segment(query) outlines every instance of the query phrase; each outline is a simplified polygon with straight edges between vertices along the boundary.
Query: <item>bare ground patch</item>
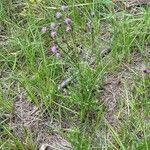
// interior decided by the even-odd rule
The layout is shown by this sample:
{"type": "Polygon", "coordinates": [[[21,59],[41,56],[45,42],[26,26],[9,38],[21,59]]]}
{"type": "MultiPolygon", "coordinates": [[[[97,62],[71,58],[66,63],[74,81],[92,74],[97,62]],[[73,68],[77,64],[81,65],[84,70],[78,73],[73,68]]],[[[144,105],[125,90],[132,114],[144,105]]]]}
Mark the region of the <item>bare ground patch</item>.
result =
{"type": "Polygon", "coordinates": [[[16,102],[14,104],[14,111],[12,114],[11,118],[11,122],[10,124],[13,130],[14,135],[18,137],[23,141],[25,142],[26,134],[25,130],[26,131],[27,130],[33,134],[33,137],[38,146],[39,148],[40,146],[40,150],[44,150],[49,149],[49,150],[53,149],[53,150],[57,149],[66,150],[71,150],[72,148],[71,144],[62,137],[56,133],[55,133],[52,131],[50,131],[50,122],[49,118],[45,117],[44,116],[37,107],[28,101],[24,95],[25,94],[20,94],[17,98],[16,102]]]}
{"type": "MultiPolygon", "coordinates": [[[[143,71],[147,66],[146,65],[140,54],[141,53],[136,52],[131,55],[132,61],[129,63],[124,63],[119,70],[119,71],[112,73],[108,74],[105,79],[101,98],[104,103],[104,104],[106,107],[106,113],[105,117],[109,124],[113,126],[113,127],[117,127],[119,124],[119,116],[121,116],[121,115],[118,109],[119,109],[119,105],[124,101],[130,101],[130,92],[132,96],[132,89],[134,82],[134,77],[137,76],[141,76],[141,78],[145,75],[143,71]],[[126,92],[128,92],[128,96],[127,94],[126,92]]],[[[126,107],[123,113],[127,114],[128,111],[126,107]]]]}

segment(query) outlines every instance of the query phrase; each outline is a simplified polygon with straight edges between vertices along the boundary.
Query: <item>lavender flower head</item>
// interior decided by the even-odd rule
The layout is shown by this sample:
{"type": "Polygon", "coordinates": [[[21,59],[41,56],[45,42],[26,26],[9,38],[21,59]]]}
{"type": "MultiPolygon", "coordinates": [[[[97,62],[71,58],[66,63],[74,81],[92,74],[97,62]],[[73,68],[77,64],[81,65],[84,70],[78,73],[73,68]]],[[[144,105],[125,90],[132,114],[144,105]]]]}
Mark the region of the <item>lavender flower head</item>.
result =
{"type": "Polygon", "coordinates": [[[66,28],[66,32],[71,32],[72,29],[71,26],[68,25],[66,28]]]}
{"type": "Polygon", "coordinates": [[[51,30],[54,30],[58,28],[56,27],[58,27],[56,23],[52,22],[50,25],[51,30]]]}
{"type": "Polygon", "coordinates": [[[65,18],[65,23],[66,25],[70,25],[71,23],[71,19],[68,17],[65,18]]]}
{"type": "Polygon", "coordinates": [[[51,35],[52,38],[55,38],[57,36],[57,32],[53,31],[52,31],[50,35],[51,35]]]}
{"type": "Polygon", "coordinates": [[[42,27],[41,31],[42,33],[46,33],[47,31],[47,27],[42,27]]]}
{"type": "Polygon", "coordinates": [[[68,6],[62,5],[61,8],[62,12],[63,11],[67,10],[68,6]]]}
{"type": "Polygon", "coordinates": [[[61,12],[57,12],[56,14],[56,18],[59,19],[62,17],[62,13],[61,12]]]}
{"type": "Polygon", "coordinates": [[[144,68],[143,71],[145,74],[149,73],[149,69],[148,68],[144,68]]]}
{"type": "Polygon", "coordinates": [[[57,45],[53,45],[51,48],[51,52],[55,54],[59,53],[58,52],[58,48],[57,45]]]}

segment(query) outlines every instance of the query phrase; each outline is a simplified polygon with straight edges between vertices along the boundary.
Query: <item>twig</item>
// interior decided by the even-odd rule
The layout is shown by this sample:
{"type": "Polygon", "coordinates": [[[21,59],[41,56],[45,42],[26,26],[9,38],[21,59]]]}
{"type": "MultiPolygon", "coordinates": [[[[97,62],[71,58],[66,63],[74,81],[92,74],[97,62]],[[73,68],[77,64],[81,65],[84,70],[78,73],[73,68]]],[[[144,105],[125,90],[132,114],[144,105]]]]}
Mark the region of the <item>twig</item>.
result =
{"type": "Polygon", "coordinates": [[[72,76],[62,81],[62,83],[58,86],[58,90],[62,90],[68,86],[73,79],[73,77],[72,76]]]}

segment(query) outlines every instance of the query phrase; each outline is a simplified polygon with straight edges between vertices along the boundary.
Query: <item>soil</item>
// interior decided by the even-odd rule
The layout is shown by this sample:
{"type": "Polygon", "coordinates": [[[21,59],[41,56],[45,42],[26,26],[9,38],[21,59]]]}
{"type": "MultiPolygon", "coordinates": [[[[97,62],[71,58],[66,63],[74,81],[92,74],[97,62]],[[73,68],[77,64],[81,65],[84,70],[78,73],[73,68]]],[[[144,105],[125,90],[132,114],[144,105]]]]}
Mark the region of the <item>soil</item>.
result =
{"type": "Polygon", "coordinates": [[[63,150],[71,150],[72,148],[71,144],[69,142],[59,135],[50,130],[49,122],[50,122],[49,118],[44,117],[44,116],[35,105],[28,101],[26,97],[22,92],[17,98],[15,103],[14,104],[14,110],[11,116],[11,120],[10,124],[13,130],[13,132],[15,136],[20,138],[23,141],[25,141],[25,139],[28,133],[30,132],[33,136],[34,142],[37,143],[37,144],[40,149],[41,150],[51,149],[56,150],[60,149],[63,150]]]}

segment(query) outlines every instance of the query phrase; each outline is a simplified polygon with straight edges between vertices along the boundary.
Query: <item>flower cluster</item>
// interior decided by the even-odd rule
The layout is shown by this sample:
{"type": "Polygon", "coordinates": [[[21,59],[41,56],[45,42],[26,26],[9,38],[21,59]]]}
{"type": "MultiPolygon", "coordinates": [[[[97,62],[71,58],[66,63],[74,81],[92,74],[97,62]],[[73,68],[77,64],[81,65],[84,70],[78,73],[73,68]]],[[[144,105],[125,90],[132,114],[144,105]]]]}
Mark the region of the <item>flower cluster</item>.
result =
{"type": "Polygon", "coordinates": [[[72,30],[71,27],[71,19],[68,17],[66,17],[64,23],[65,21],[66,27],[66,32],[70,32],[72,30]]]}
{"type": "Polygon", "coordinates": [[[51,48],[51,50],[54,54],[58,53],[58,49],[57,45],[53,45],[51,48]]]}
{"type": "MultiPolygon", "coordinates": [[[[58,46],[59,46],[58,44],[59,38],[60,36],[61,35],[61,41],[64,43],[66,43],[66,37],[65,35],[60,34],[59,29],[61,28],[64,32],[69,33],[73,31],[72,28],[72,21],[70,17],[71,16],[66,15],[66,11],[68,10],[68,6],[64,5],[62,5],[59,10],[56,11],[54,15],[55,20],[54,21],[50,23],[49,27],[47,26],[42,27],[41,32],[44,34],[49,32],[47,31],[50,31],[49,36],[51,40],[51,47],[50,49],[52,54],[53,54],[58,57],[60,57],[60,54],[58,46]]],[[[92,18],[96,17],[95,12],[91,12],[90,15],[91,16],[90,19],[88,19],[85,25],[85,32],[91,32],[93,28],[92,21],[93,23],[92,18]]],[[[143,72],[147,72],[146,70],[143,72]]]]}
{"type": "Polygon", "coordinates": [[[62,13],[60,12],[56,12],[56,18],[59,19],[62,17],[62,13]]]}
{"type": "Polygon", "coordinates": [[[68,8],[68,6],[62,5],[60,9],[60,10],[55,13],[55,21],[50,24],[49,28],[47,27],[42,27],[41,32],[43,33],[47,33],[50,28],[50,36],[52,40],[52,44],[51,49],[50,47],[52,53],[58,57],[60,56],[59,49],[58,50],[58,45],[56,43],[58,42],[56,42],[59,31],[58,33],[59,30],[57,30],[61,27],[60,26],[64,25],[62,26],[66,28],[64,29],[66,33],[67,32],[68,33],[72,31],[72,27],[71,25],[72,21],[70,17],[68,15],[67,17],[64,15],[63,14],[68,8]]]}

